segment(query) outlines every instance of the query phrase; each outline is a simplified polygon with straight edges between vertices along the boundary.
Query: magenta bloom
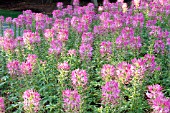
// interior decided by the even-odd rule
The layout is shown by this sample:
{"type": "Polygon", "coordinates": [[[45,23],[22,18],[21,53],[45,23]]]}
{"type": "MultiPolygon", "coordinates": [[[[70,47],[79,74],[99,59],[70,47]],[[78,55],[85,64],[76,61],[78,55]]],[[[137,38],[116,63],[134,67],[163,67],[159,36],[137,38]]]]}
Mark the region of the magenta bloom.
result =
{"type": "Polygon", "coordinates": [[[68,63],[69,62],[64,61],[66,62],[58,64],[58,70],[60,70],[69,71],[70,67],[68,63]]]}
{"type": "Polygon", "coordinates": [[[77,53],[75,49],[71,49],[70,51],[69,49],[67,55],[74,56],[76,56],[76,52],[77,53]]]}
{"type": "Polygon", "coordinates": [[[53,29],[45,29],[44,32],[44,36],[47,41],[51,41],[53,38],[54,40],[55,32],[53,29]]]}
{"type": "Polygon", "coordinates": [[[134,74],[134,66],[126,62],[123,62],[119,63],[117,67],[116,74],[118,76],[118,80],[122,82],[124,84],[129,83],[130,82],[132,77],[134,74]]]}
{"type": "Polygon", "coordinates": [[[49,51],[48,49],[49,54],[53,54],[58,55],[61,53],[62,49],[62,45],[61,41],[57,40],[52,40],[50,44],[50,46],[49,51]]]}
{"type": "Polygon", "coordinates": [[[170,38],[167,38],[167,45],[170,45],[170,38]]]}
{"type": "Polygon", "coordinates": [[[135,15],[134,15],[132,20],[132,24],[134,28],[138,27],[138,25],[141,29],[143,27],[144,23],[144,17],[143,13],[139,13],[135,15]]]}
{"type": "Polygon", "coordinates": [[[1,96],[0,98],[0,113],[5,113],[5,107],[4,100],[1,96]]]}
{"type": "Polygon", "coordinates": [[[35,90],[30,89],[32,90],[26,90],[23,95],[24,103],[23,101],[24,105],[24,110],[30,113],[37,112],[38,112],[40,104],[40,99],[41,101],[40,94],[39,93],[34,91],[35,90]]]}
{"type": "Polygon", "coordinates": [[[0,16],[0,24],[1,26],[4,21],[4,16],[0,16]]]}
{"type": "Polygon", "coordinates": [[[110,15],[111,17],[110,13],[106,12],[102,12],[102,13],[99,17],[102,22],[106,21],[106,20],[110,19],[110,15]]]}
{"type": "Polygon", "coordinates": [[[136,36],[138,37],[131,37],[130,42],[130,44],[129,44],[132,49],[137,50],[138,50],[142,47],[141,40],[140,36],[136,36]]]}
{"type": "Polygon", "coordinates": [[[100,26],[94,26],[93,31],[95,35],[100,35],[106,33],[107,30],[103,27],[105,26],[98,25],[100,26]]]}
{"type": "Polygon", "coordinates": [[[79,6],[79,0],[73,0],[73,6],[79,6]]]}
{"type": "Polygon", "coordinates": [[[154,110],[154,113],[169,113],[170,111],[170,99],[166,98],[162,98],[158,97],[153,101],[153,104],[151,105],[154,110]]]}
{"type": "Polygon", "coordinates": [[[4,32],[4,37],[9,38],[14,38],[14,31],[13,30],[8,28],[8,30],[7,28],[4,32]]]}
{"type": "Polygon", "coordinates": [[[85,70],[75,69],[77,70],[72,71],[72,76],[71,77],[72,83],[75,88],[80,87],[85,87],[87,85],[88,79],[88,75],[85,70]]]}
{"type": "Polygon", "coordinates": [[[60,29],[57,36],[57,39],[61,41],[62,42],[66,42],[68,40],[69,32],[67,29],[60,29]]]}
{"type": "Polygon", "coordinates": [[[79,49],[80,56],[82,60],[91,60],[92,55],[92,51],[93,49],[90,44],[85,45],[87,44],[82,44],[79,49]]]}
{"type": "Polygon", "coordinates": [[[78,113],[80,108],[81,99],[80,95],[79,95],[77,90],[64,90],[62,93],[63,99],[63,103],[65,112],[71,113],[69,112],[74,113],[78,113]]]}
{"type": "Polygon", "coordinates": [[[79,20],[81,19],[76,16],[73,16],[71,20],[71,26],[75,29],[76,29],[81,20],[79,20]]]}
{"type": "Polygon", "coordinates": [[[44,21],[37,21],[36,23],[36,27],[35,25],[36,29],[37,33],[39,31],[43,31],[45,29],[45,25],[46,26],[44,21]]]}
{"type": "Polygon", "coordinates": [[[155,61],[155,56],[153,55],[147,54],[144,56],[144,60],[146,60],[146,64],[144,65],[146,65],[146,69],[152,73],[156,70],[160,70],[160,69],[159,65],[157,68],[157,65],[155,61]]]}
{"type": "Polygon", "coordinates": [[[33,65],[29,62],[22,62],[22,64],[20,66],[20,73],[23,75],[31,75],[33,71],[33,65]]]}
{"type": "Polygon", "coordinates": [[[12,22],[12,18],[11,17],[7,17],[6,19],[6,23],[9,24],[13,23],[12,22]]]}
{"type": "Polygon", "coordinates": [[[38,32],[33,33],[30,31],[25,31],[23,34],[23,40],[25,45],[37,43],[41,42],[40,41],[40,37],[38,33],[38,32]]]}
{"type": "Polygon", "coordinates": [[[154,84],[156,85],[152,85],[148,86],[148,93],[147,91],[146,95],[148,98],[148,102],[151,106],[153,110],[153,113],[169,113],[170,111],[170,99],[165,97],[163,93],[162,94],[162,90],[163,88],[158,84],[154,84]]]}
{"type": "Polygon", "coordinates": [[[14,51],[17,46],[17,43],[15,39],[14,38],[2,37],[1,36],[1,40],[0,45],[3,50],[7,52],[11,51],[12,53],[14,51]]]}
{"type": "Polygon", "coordinates": [[[27,61],[25,62],[28,62],[32,64],[33,66],[37,63],[37,59],[38,59],[37,55],[33,54],[28,54],[27,58],[26,59],[27,61]]]}
{"type": "Polygon", "coordinates": [[[115,67],[114,66],[109,64],[105,64],[105,66],[104,64],[101,70],[101,73],[103,80],[107,82],[108,81],[113,80],[111,79],[115,78],[115,67]]]}
{"type": "Polygon", "coordinates": [[[120,48],[128,48],[128,46],[136,47],[137,48],[141,47],[141,42],[140,37],[134,37],[134,32],[133,28],[127,27],[126,27],[122,29],[121,34],[121,35],[117,37],[116,42],[117,47],[120,48]]]}
{"type": "Polygon", "coordinates": [[[11,76],[16,75],[20,75],[20,64],[18,60],[14,60],[10,62],[8,62],[7,67],[9,71],[9,73],[11,76]]]}
{"type": "Polygon", "coordinates": [[[82,35],[82,44],[88,44],[92,45],[93,41],[93,37],[94,38],[92,33],[90,32],[84,32],[82,35]]]}
{"type": "Polygon", "coordinates": [[[141,59],[143,58],[137,59],[135,58],[131,60],[132,63],[135,69],[134,70],[134,76],[137,76],[139,78],[137,79],[142,79],[144,77],[146,70],[147,72],[146,65],[146,60],[141,59]]]}
{"type": "Polygon", "coordinates": [[[63,7],[63,2],[57,2],[57,7],[58,9],[62,9],[63,7]]]}
{"type": "Polygon", "coordinates": [[[102,103],[105,105],[110,104],[112,106],[116,105],[118,102],[120,91],[119,86],[118,88],[118,83],[114,81],[108,81],[110,82],[105,82],[107,83],[103,86],[102,87],[102,103]]]}
{"type": "Polygon", "coordinates": [[[88,32],[89,25],[85,23],[81,22],[79,23],[78,24],[78,25],[76,29],[78,33],[88,32]]]}
{"type": "Polygon", "coordinates": [[[53,10],[52,15],[53,13],[53,17],[54,19],[63,17],[64,16],[64,12],[60,10],[53,10]]]}
{"type": "Polygon", "coordinates": [[[40,22],[41,21],[45,21],[45,15],[41,13],[35,13],[35,16],[34,17],[37,23],[39,21],[40,22]]]}
{"type": "Polygon", "coordinates": [[[164,51],[165,48],[165,45],[163,41],[161,40],[156,40],[154,46],[154,50],[156,53],[160,53],[164,54],[165,49],[164,51]]]}
{"type": "Polygon", "coordinates": [[[81,22],[89,25],[92,23],[92,16],[87,14],[83,14],[82,19],[81,17],[81,22]]]}
{"type": "Polygon", "coordinates": [[[100,53],[102,57],[106,56],[109,57],[112,53],[112,42],[108,41],[103,41],[102,43],[101,41],[100,48],[100,53]]]}

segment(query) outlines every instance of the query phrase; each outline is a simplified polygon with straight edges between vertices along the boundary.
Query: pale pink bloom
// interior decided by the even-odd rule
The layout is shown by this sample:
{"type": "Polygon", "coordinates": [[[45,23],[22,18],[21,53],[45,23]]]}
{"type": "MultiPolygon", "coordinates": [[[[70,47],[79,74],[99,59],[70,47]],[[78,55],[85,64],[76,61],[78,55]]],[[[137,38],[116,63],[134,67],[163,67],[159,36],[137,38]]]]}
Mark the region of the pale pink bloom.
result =
{"type": "Polygon", "coordinates": [[[7,67],[9,71],[9,73],[11,76],[16,75],[20,75],[20,64],[18,60],[14,60],[10,62],[8,62],[7,67]]]}
{"type": "Polygon", "coordinates": [[[76,90],[72,90],[66,89],[68,90],[64,90],[62,93],[63,99],[63,103],[65,112],[67,112],[78,113],[80,109],[81,98],[79,93],[78,95],[78,91],[76,90]]]}
{"type": "Polygon", "coordinates": [[[14,38],[14,33],[13,29],[7,28],[9,29],[5,29],[4,33],[4,37],[9,38],[14,38]]]}
{"type": "Polygon", "coordinates": [[[57,2],[57,7],[58,9],[62,9],[63,7],[63,2],[57,2]]]}
{"type": "Polygon", "coordinates": [[[119,94],[120,94],[120,90],[118,86],[118,83],[115,81],[108,81],[110,82],[105,82],[107,83],[103,86],[102,87],[102,99],[101,97],[102,101],[102,104],[106,105],[110,104],[108,105],[116,106],[114,105],[118,104],[119,94]]]}
{"type": "Polygon", "coordinates": [[[70,51],[69,49],[67,55],[74,56],[76,56],[77,53],[75,49],[71,49],[70,51]]]}
{"type": "Polygon", "coordinates": [[[72,71],[71,77],[72,83],[75,88],[82,87],[86,87],[86,86],[88,82],[88,75],[85,70],[75,69],[77,70],[72,71]]]}
{"type": "Polygon", "coordinates": [[[26,90],[23,95],[24,103],[23,101],[24,105],[24,110],[27,112],[32,112],[30,111],[34,112],[38,112],[40,108],[39,109],[40,103],[40,99],[41,101],[40,94],[39,93],[31,89],[30,90],[26,90]]]}
{"type": "Polygon", "coordinates": [[[68,62],[65,61],[65,62],[58,64],[58,68],[57,66],[58,70],[60,70],[69,71],[70,67],[68,63],[68,62]]]}
{"type": "Polygon", "coordinates": [[[105,82],[109,81],[115,78],[115,67],[114,66],[109,64],[106,64],[102,66],[101,73],[102,77],[105,82]]]}

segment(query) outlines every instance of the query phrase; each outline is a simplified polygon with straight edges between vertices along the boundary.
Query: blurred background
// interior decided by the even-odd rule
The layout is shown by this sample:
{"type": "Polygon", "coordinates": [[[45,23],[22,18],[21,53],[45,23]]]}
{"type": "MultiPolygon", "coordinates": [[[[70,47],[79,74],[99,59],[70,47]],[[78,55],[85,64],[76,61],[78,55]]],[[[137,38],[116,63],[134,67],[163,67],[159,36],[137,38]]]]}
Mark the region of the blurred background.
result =
{"type": "MultiPolygon", "coordinates": [[[[33,11],[34,12],[38,13],[42,12],[41,13],[49,14],[53,13],[51,12],[56,9],[56,3],[59,2],[63,2],[65,7],[73,2],[71,1],[73,0],[0,0],[0,15],[2,15],[6,17],[8,16],[17,17],[17,15],[22,13],[23,10],[25,10],[29,9],[33,11]]],[[[92,1],[90,0],[80,0],[80,4],[81,6],[86,5],[90,2],[92,1]]],[[[98,4],[98,5],[102,5],[103,0],[97,0],[98,4]]],[[[124,2],[129,3],[130,3],[131,0],[124,0],[124,2]]],[[[110,2],[116,2],[116,0],[110,0],[110,2]]]]}

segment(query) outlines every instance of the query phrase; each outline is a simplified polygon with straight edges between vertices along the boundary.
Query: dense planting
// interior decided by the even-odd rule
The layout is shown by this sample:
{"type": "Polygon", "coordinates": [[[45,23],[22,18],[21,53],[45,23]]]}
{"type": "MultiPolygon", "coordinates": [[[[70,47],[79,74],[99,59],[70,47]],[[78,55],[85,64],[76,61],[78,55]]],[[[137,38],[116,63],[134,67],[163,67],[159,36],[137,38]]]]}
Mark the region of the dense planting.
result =
{"type": "Polygon", "coordinates": [[[43,113],[170,113],[170,25],[170,2],[167,0],[134,0],[129,8],[123,0],[119,0],[115,3],[111,3],[107,0],[103,0],[103,6],[99,6],[97,11],[91,2],[87,6],[79,7],[79,0],[74,0],[73,5],[68,5],[65,9],[62,2],[57,3],[58,10],[54,10],[51,17],[41,13],[34,13],[30,10],[23,11],[23,13],[16,18],[6,17],[0,16],[0,93],[0,113],[36,113],[34,112],[43,113]]]}

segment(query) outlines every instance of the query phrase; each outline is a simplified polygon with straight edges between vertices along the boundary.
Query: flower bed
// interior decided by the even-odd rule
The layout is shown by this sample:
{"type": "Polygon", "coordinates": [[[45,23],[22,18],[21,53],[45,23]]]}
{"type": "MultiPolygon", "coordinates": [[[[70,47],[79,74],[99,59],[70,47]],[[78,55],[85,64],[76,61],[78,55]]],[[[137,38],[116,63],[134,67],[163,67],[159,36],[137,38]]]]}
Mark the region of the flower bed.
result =
{"type": "Polygon", "coordinates": [[[103,6],[99,6],[98,11],[95,10],[94,4],[90,3],[86,6],[79,6],[79,0],[74,0],[73,5],[68,5],[65,9],[62,2],[57,3],[57,10],[54,10],[51,17],[41,13],[34,13],[30,10],[23,11],[23,13],[16,18],[6,17],[0,16],[0,93],[0,113],[10,113],[14,112],[21,113],[23,112],[28,113],[113,113],[169,113],[170,111],[170,81],[170,32],[170,4],[168,0],[153,0],[155,1],[136,0],[132,1],[130,8],[121,0],[119,0],[115,3],[111,3],[107,0],[104,0],[103,6]]]}

